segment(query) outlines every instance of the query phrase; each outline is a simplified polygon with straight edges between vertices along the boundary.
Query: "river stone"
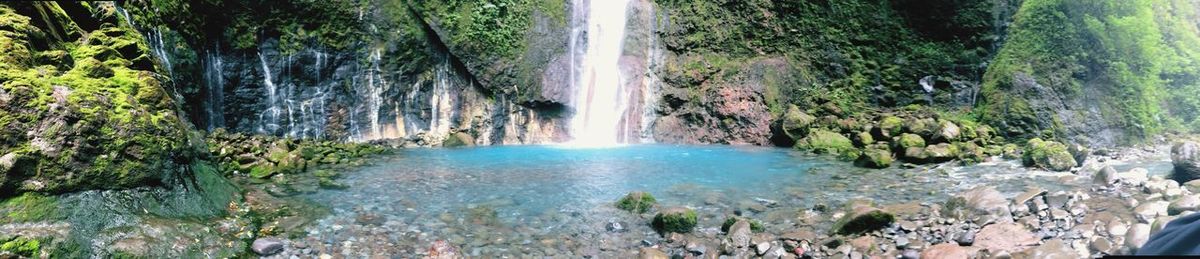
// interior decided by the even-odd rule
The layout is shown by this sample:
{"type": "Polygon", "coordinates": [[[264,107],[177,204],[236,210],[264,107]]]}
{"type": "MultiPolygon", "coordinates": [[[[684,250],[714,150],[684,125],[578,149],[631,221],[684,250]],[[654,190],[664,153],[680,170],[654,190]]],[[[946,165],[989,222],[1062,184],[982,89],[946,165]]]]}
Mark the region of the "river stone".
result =
{"type": "Polygon", "coordinates": [[[1165,201],[1149,201],[1141,204],[1134,208],[1134,213],[1140,223],[1150,223],[1159,216],[1164,216],[1169,214],[1168,211],[1169,203],[1165,201]]]}
{"type": "Polygon", "coordinates": [[[1171,152],[1172,163],[1174,167],[1172,178],[1179,182],[1187,182],[1200,178],[1200,146],[1195,142],[1189,141],[1185,141],[1176,144],[1172,147],[1171,152]]]}
{"type": "Polygon", "coordinates": [[[751,230],[751,226],[749,222],[740,218],[730,227],[725,239],[722,242],[722,249],[727,253],[733,253],[744,248],[748,248],[751,240],[752,231],[751,230]]]}
{"type": "Polygon", "coordinates": [[[697,223],[697,216],[695,211],[689,208],[681,207],[675,207],[663,210],[656,215],[652,221],[652,226],[658,231],[664,233],[672,232],[675,233],[684,233],[691,232],[697,223]]]}
{"type": "Polygon", "coordinates": [[[970,246],[974,243],[975,239],[975,231],[973,230],[967,230],[959,235],[955,240],[958,245],[963,246],[970,246]]]}
{"type": "Polygon", "coordinates": [[[1039,246],[1035,247],[1029,249],[1013,255],[1014,258],[1028,258],[1051,259],[1072,259],[1081,257],[1077,252],[1061,240],[1057,239],[1053,239],[1039,246]]]}
{"type": "Polygon", "coordinates": [[[1117,171],[1111,166],[1106,166],[1098,171],[1093,177],[1093,183],[1097,185],[1106,186],[1110,186],[1117,181],[1117,171]]]}
{"type": "Polygon", "coordinates": [[[1106,238],[1096,238],[1091,242],[1089,246],[1093,252],[1110,253],[1112,249],[1112,241],[1106,238]]]}
{"type": "Polygon", "coordinates": [[[1141,223],[1132,225],[1125,237],[1125,245],[1130,248],[1135,250],[1139,249],[1147,242],[1150,235],[1151,228],[1150,224],[1141,223]]]}
{"type": "Polygon", "coordinates": [[[1076,166],[1083,166],[1090,152],[1090,149],[1080,144],[1072,144],[1068,146],[1068,151],[1072,156],[1076,162],[1076,166]]]}
{"type": "Polygon", "coordinates": [[[958,140],[961,135],[961,131],[959,127],[952,122],[945,120],[939,120],[939,127],[938,131],[935,135],[934,139],[940,141],[950,142],[958,140]]]}
{"type": "Polygon", "coordinates": [[[1039,242],[1040,238],[1019,224],[1013,223],[997,223],[983,227],[975,236],[974,246],[986,249],[994,253],[1001,251],[1011,253],[1021,251],[1030,247],[1036,246],[1039,242]]]}
{"type": "Polygon", "coordinates": [[[855,165],[862,167],[880,169],[890,167],[895,159],[891,151],[885,149],[869,148],[864,150],[855,162],[855,165]]]}
{"type": "Polygon", "coordinates": [[[1002,194],[990,186],[979,186],[956,196],[964,199],[966,207],[972,209],[976,215],[989,217],[993,219],[1005,222],[1011,222],[1011,213],[1008,206],[1009,202],[1002,194]]]}
{"type": "Polygon", "coordinates": [[[1177,215],[1185,211],[1194,211],[1200,208],[1200,194],[1195,194],[1191,195],[1186,195],[1178,198],[1173,201],[1169,204],[1168,211],[1168,215],[1177,215]]]}
{"type": "Polygon", "coordinates": [[[1200,180],[1191,180],[1193,181],[1183,182],[1182,187],[1193,193],[1200,193],[1200,180]]]}
{"type": "Polygon", "coordinates": [[[851,234],[859,234],[885,228],[895,221],[894,215],[875,207],[869,201],[857,200],[849,203],[845,207],[846,211],[845,215],[834,224],[834,232],[840,234],[846,235],[851,234]]]}
{"type": "Polygon", "coordinates": [[[934,259],[939,258],[975,258],[980,248],[974,247],[966,247],[951,243],[943,243],[941,244],[933,245],[920,253],[919,258],[930,258],[934,259]]]}
{"type": "Polygon", "coordinates": [[[667,254],[657,249],[650,247],[643,247],[640,251],[639,259],[666,259],[671,258],[667,254]]]}
{"type": "Polygon", "coordinates": [[[252,251],[262,256],[267,256],[276,254],[280,252],[284,249],[284,245],[282,240],[273,238],[261,238],[254,240],[251,246],[252,251]]]}
{"type": "Polygon", "coordinates": [[[1134,168],[1126,172],[1119,174],[1119,179],[1124,182],[1130,185],[1140,185],[1150,180],[1147,169],[1141,168],[1134,168]]]}

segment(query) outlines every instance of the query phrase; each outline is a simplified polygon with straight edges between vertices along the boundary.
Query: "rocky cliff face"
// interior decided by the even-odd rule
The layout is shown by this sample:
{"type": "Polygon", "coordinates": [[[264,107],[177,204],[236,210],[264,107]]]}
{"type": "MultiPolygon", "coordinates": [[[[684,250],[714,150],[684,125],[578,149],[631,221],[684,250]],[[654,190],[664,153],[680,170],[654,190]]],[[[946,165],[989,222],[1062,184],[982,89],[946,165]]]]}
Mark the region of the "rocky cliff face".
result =
{"type": "Polygon", "coordinates": [[[26,192],[59,193],[93,189],[119,189],[162,184],[164,180],[187,175],[187,167],[202,148],[198,139],[189,133],[190,126],[178,115],[179,108],[168,89],[169,81],[160,71],[144,38],[120,19],[114,5],[107,3],[61,3],[40,2],[0,5],[0,88],[0,196],[26,192]]]}

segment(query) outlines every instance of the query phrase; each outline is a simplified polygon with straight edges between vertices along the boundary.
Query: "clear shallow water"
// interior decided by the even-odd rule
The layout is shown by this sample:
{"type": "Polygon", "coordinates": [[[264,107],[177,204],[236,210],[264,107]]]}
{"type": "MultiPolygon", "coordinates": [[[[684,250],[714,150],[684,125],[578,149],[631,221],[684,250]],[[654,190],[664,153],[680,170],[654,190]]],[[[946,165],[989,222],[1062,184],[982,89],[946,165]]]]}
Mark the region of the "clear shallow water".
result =
{"type": "MultiPolygon", "coordinates": [[[[769,233],[781,234],[802,226],[823,230],[826,223],[800,222],[801,215],[818,204],[837,206],[850,199],[867,198],[884,205],[912,202],[943,202],[951,195],[981,185],[989,185],[1012,197],[1035,185],[1048,191],[1067,190],[1091,182],[1087,177],[1063,177],[1071,174],[1028,171],[1013,160],[967,166],[939,165],[913,168],[861,169],[846,163],[787,149],[754,147],[712,146],[636,145],[611,148],[581,149],[553,146],[507,146],[458,149],[409,149],[377,160],[373,165],[347,172],[338,180],[351,188],[339,191],[321,191],[309,196],[315,201],[330,206],[335,212],[310,228],[306,243],[330,253],[351,256],[419,254],[434,240],[448,240],[472,256],[495,257],[522,255],[625,257],[621,252],[636,251],[642,240],[662,239],[646,224],[652,214],[636,215],[615,209],[611,204],[630,191],[650,191],[663,206],[686,206],[696,209],[700,216],[699,235],[716,236],[724,217],[738,213],[763,221],[769,233]],[[623,222],[630,232],[611,232],[604,229],[607,222],[623,222]]],[[[1161,173],[1156,162],[1149,162],[1151,174],[1161,173]]]]}
{"type": "MultiPolygon", "coordinates": [[[[772,195],[777,190],[802,183],[807,178],[805,171],[815,166],[828,166],[828,162],[799,158],[786,149],[718,146],[697,147],[693,146],[644,145],[612,148],[579,149],[551,146],[513,146],[464,149],[425,149],[406,151],[393,158],[356,172],[349,173],[343,181],[355,187],[348,192],[366,194],[378,198],[438,201],[421,209],[450,209],[457,206],[509,200],[497,209],[511,209],[518,213],[531,213],[560,208],[584,208],[611,202],[631,191],[646,191],[661,195],[668,190],[683,188],[698,188],[724,192],[730,195],[772,195]]],[[[344,193],[332,192],[317,198],[327,198],[336,205],[344,193]]],[[[680,202],[664,195],[662,203],[680,202]]]]}

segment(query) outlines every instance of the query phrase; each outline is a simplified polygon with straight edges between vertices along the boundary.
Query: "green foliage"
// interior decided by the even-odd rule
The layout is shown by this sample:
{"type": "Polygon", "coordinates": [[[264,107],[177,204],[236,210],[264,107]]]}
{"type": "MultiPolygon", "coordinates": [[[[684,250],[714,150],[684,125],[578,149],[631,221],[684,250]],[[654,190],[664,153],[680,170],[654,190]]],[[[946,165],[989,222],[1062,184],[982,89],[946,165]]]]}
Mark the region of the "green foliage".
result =
{"type": "Polygon", "coordinates": [[[615,206],[619,209],[635,213],[645,213],[657,203],[656,199],[650,194],[646,192],[631,192],[616,202],[615,206]]]}
{"type": "MultiPolygon", "coordinates": [[[[849,1],[830,1],[706,0],[700,1],[657,0],[672,24],[659,32],[668,49],[678,53],[692,53],[702,56],[727,55],[736,60],[759,56],[784,56],[798,69],[796,82],[789,82],[779,89],[767,89],[770,95],[777,96],[781,104],[772,105],[772,112],[778,114],[785,103],[794,103],[808,108],[830,100],[851,114],[858,113],[869,104],[887,106],[900,105],[923,100],[923,94],[916,90],[915,82],[925,75],[942,75],[962,79],[973,79],[979,76],[978,65],[991,54],[987,47],[995,37],[991,33],[991,1],[977,0],[945,0],[935,4],[905,4],[900,1],[853,0],[849,1]],[[945,35],[932,35],[947,28],[953,29],[945,35]],[[942,8],[926,13],[929,5],[942,8]]],[[[694,73],[690,68],[683,74],[694,73]]]]}
{"type": "Polygon", "coordinates": [[[1200,73],[1195,60],[1200,52],[1197,25],[1193,22],[1196,18],[1196,3],[1187,1],[1156,1],[1152,0],[1102,1],[1026,0],[1018,12],[1008,41],[985,76],[982,85],[984,101],[980,114],[984,121],[1000,127],[1003,133],[1011,136],[1036,137],[1048,129],[1060,135],[1063,130],[1057,120],[1049,120],[1042,117],[1053,117],[1056,108],[1036,106],[1029,100],[1055,96],[1066,99],[1094,98],[1099,104],[1103,119],[1123,130],[1135,140],[1162,132],[1172,126],[1190,123],[1195,120],[1197,79],[1200,73]],[[1020,81],[1022,77],[1029,78],[1053,91],[1048,93],[1030,87],[1030,83],[1020,81]],[[1166,110],[1177,116],[1177,120],[1164,115],[1166,110]]]}
{"type": "MultiPolygon", "coordinates": [[[[439,24],[443,28],[453,33],[448,40],[455,46],[462,46],[466,51],[480,55],[485,55],[503,57],[512,57],[524,51],[525,45],[525,35],[530,27],[532,12],[540,6],[547,6],[547,9],[562,8],[562,2],[553,0],[491,0],[479,1],[451,0],[449,1],[419,1],[424,13],[432,15],[438,18],[439,24]]],[[[563,10],[552,13],[562,14],[563,10]]]]}

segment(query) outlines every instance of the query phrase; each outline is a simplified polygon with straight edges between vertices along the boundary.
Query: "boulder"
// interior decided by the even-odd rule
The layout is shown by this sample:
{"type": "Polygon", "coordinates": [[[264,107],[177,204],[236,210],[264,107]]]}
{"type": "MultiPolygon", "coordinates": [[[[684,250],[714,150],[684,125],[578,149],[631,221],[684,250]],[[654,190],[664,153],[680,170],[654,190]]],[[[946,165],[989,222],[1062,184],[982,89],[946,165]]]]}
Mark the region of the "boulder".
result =
{"type": "Polygon", "coordinates": [[[442,146],[451,148],[456,147],[466,147],[473,146],[476,140],[471,135],[464,132],[457,132],[452,134],[451,134],[442,142],[442,146]]]}
{"type": "Polygon", "coordinates": [[[833,227],[834,232],[838,234],[849,235],[853,235],[882,229],[892,224],[895,220],[895,215],[875,207],[869,201],[853,201],[845,206],[845,215],[836,222],[833,227]]]}
{"type": "Polygon", "coordinates": [[[639,257],[637,258],[644,259],[666,259],[671,258],[667,254],[657,249],[650,247],[644,247],[640,249],[639,257]]]}
{"type": "Polygon", "coordinates": [[[874,148],[866,148],[855,162],[855,165],[868,168],[876,168],[878,169],[890,167],[895,159],[891,151],[886,149],[874,148]]]}
{"type": "Polygon", "coordinates": [[[1171,156],[1174,169],[1171,177],[1178,182],[1185,183],[1193,180],[1200,179],[1200,146],[1196,142],[1188,141],[1175,144],[1171,150],[1171,156]]]}
{"type": "Polygon", "coordinates": [[[1035,138],[1028,141],[1023,152],[1022,159],[1024,165],[1031,167],[1038,167],[1054,171],[1066,171],[1077,165],[1074,158],[1068,150],[1067,146],[1060,143],[1052,141],[1045,141],[1035,138]]]}
{"type": "Polygon", "coordinates": [[[1093,177],[1093,183],[1097,185],[1110,186],[1117,181],[1118,176],[1118,172],[1111,166],[1106,166],[1098,171],[1093,177]]]}
{"type": "Polygon", "coordinates": [[[782,120],[782,127],[785,133],[794,140],[798,140],[806,135],[809,127],[817,118],[810,115],[801,110],[800,108],[794,105],[790,105],[787,111],[786,111],[782,120]]]}
{"type": "Polygon", "coordinates": [[[818,129],[810,132],[807,136],[796,143],[796,148],[811,151],[820,154],[834,154],[846,159],[852,159],[857,158],[858,154],[857,150],[850,139],[838,133],[822,129],[818,129]]]}
{"type": "Polygon", "coordinates": [[[895,116],[887,116],[880,119],[879,125],[875,131],[875,135],[885,139],[890,138],[894,136],[899,136],[903,131],[903,125],[904,121],[900,118],[895,116]]]}
{"type": "Polygon", "coordinates": [[[962,135],[961,130],[956,124],[947,120],[940,120],[938,123],[939,125],[938,129],[933,139],[936,141],[947,142],[951,142],[959,140],[961,135],[962,135]]]}
{"type": "Polygon", "coordinates": [[[917,147],[922,148],[926,146],[926,142],[920,135],[910,134],[904,133],[893,139],[893,147],[898,150],[905,150],[912,147],[917,147]]]}
{"type": "Polygon", "coordinates": [[[1075,166],[1083,166],[1083,165],[1091,151],[1089,148],[1080,144],[1072,144],[1068,146],[1068,151],[1076,162],[1075,166]]]}
{"type": "Polygon", "coordinates": [[[1150,224],[1141,223],[1132,225],[1125,236],[1125,245],[1131,249],[1136,250],[1140,249],[1148,240],[1150,236],[1151,228],[1150,224]]]}
{"type": "Polygon", "coordinates": [[[691,232],[697,223],[697,215],[695,211],[689,208],[679,207],[675,207],[664,210],[658,213],[653,219],[651,224],[654,229],[661,233],[684,233],[691,232]]]}
{"type": "Polygon", "coordinates": [[[1080,258],[1080,255],[1067,244],[1057,238],[1052,240],[1049,240],[1042,245],[1022,251],[1013,255],[1013,258],[1031,258],[1054,259],[1069,259],[1080,258]]]}
{"type": "Polygon", "coordinates": [[[958,195],[955,197],[961,200],[965,208],[971,210],[971,216],[980,216],[1002,221],[1011,221],[1011,213],[1008,205],[1010,202],[998,191],[990,186],[979,186],[958,195]]]}
{"type": "Polygon", "coordinates": [[[748,248],[751,242],[752,228],[748,220],[738,220],[729,227],[726,236],[722,241],[722,250],[729,254],[733,254],[740,250],[748,248]]]}
{"type": "Polygon", "coordinates": [[[959,156],[960,152],[957,146],[947,143],[939,143],[941,144],[931,145],[926,147],[923,152],[923,157],[925,158],[925,162],[934,163],[940,163],[950,161],[955,159],[959,156]]]}
{"type": "Polygon", "coordinates": [[[905,122],[904,125],[905,130],[911,133],[919,135],[925,137],[933,137],[938,127],[937,121],[931,118],[922,118],[918,119],[912,119],[905,122]]]}

